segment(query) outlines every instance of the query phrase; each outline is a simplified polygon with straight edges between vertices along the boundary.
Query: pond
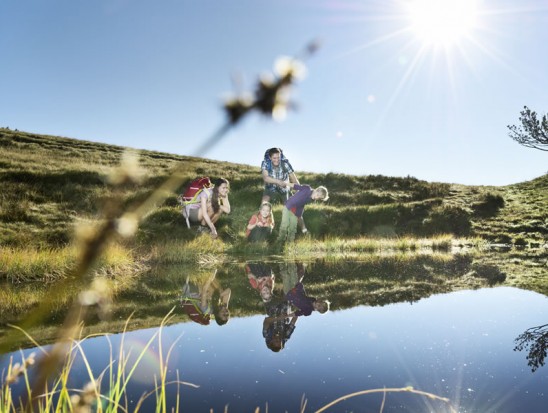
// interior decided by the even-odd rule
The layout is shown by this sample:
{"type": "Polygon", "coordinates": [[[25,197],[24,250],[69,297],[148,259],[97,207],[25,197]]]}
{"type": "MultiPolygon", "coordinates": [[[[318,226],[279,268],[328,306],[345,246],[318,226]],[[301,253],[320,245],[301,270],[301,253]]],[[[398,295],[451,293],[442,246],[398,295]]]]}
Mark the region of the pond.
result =
{"type": "MultiPolygon", "coordinates": [[[[473,261],[467,256],[417,257],[377,257],[361,261],[265,262],[253,260],[196,268],[169,266],[154,269],[117,298],[110,322],[97,320],[97,328],[114,334],[88,338],[81,343],[82,352],[76,350],[70,377],[70,388],[82,388],[89,380],[82,353],[97,378],[112,362],[120,364],[119,349],[128,357],[127,372],[135,366],[128,390],[127,408],[133,411],[142,395],[153,390],[162,364],[169,356],[166,382],[179,381],[192,384],[166,385],[168,406],[175,406],[179,397],[180,412],[251,412],[258,408],[263,412],[313,412],[344,395],[371,389],[402,389],[407,387],[451,400],[448,402],[407,391],[359,395],[340,402],[325,411],[332,412],[450,412],[452,407],[459,412],[545,412],[548,401],[548,371],[541,352],[530,351],[534,344],[547,346],[548,327],[528,335],[522,352],[515,349],[519,339],[528,329],[548,324],[548,298],[542,294],[501,285],[504,277],[497,271],[473,271],[473,261]],[[315,310],[308,315],[310,302],[306,297],[330,300],[331,309],[323,314],[315,310]],[[200,303],[189,304],[197,291],[214,298],[205,312],[199,311],[200,303]],[[128,317],[130,310],[134,312],[125,334],[113,328],[128,317]],[[160,330],[156,327],[172,307],[172,317],[160,330]],[[222,300],[228,303],[229,314],[223,313],[222,300]]],[[[10,355],[17,361],[36,349],[30,347],[20,352],[5,354],[0,365],[3,372],[10,355]]],[[[153,393],[145,400],[141,411],[152,411],[156,405],[156,397],[153,393]]],[[[14,394],[23,390],[23,382],[12,387],[14,394]]]]}

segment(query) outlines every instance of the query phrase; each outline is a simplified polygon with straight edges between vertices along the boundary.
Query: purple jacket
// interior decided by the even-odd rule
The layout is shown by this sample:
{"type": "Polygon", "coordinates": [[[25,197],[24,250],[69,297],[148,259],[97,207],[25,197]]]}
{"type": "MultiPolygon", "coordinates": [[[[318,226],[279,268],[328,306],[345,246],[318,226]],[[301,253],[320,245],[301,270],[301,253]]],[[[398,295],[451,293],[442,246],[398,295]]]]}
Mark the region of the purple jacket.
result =
{"type": "Polygon", "coordinates": [[[298,308],[298,310],[294,312],[296,316],[307,316],[311,314],[314,309],[313,304],[316,300],[316,298],[306,296],[303,284],[299,282],[286,294],[286,300],[290,302],[294,306],[298,308]]]}
{"type": "Polygon", "coordinates": [[[311,194],[312,196],[312,188],[308,185],[299,185],[295,184],[294,187],[298,192],[293,195],[287,200],[285,204],[286,208],[293,212],[298,218],[302,217],[304,206],[308,203],[312,201],[311,194]]]}

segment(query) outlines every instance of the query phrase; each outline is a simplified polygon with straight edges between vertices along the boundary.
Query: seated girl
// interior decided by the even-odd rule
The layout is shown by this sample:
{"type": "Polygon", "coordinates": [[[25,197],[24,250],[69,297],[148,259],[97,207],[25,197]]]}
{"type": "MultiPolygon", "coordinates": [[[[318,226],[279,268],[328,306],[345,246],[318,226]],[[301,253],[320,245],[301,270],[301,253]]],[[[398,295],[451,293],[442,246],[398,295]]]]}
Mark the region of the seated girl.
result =
{"type": "Polygon", "coordinates": [[[274,227],[274,218],[272,212],[272,205],[268,202],[263,202],[258,212],[252,215],[246,229],[246,237],[251,242],[259,242],[267,240],[271,234],[274,227]]]}

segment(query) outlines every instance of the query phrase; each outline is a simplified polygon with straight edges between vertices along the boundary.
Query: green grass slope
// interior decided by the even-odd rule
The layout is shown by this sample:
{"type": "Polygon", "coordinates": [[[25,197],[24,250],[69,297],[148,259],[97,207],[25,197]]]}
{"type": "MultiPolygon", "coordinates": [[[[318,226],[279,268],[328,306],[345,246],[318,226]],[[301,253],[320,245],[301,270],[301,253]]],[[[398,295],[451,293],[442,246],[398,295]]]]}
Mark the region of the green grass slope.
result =
{"type": "MultiPolygon", "coordinates": [[[[422,181],[412,177],[360,176],[309,173],[296,170],[300,181],[312,185],[324,185],[331,191],[328,203],[308,205],[304,216],[313,238],[394,237],[408,236],[425,237],[441,234],[451,234],[458,237],[480,237],[492,243],[539,246],[545,243],[548,232],[548,174],[525,183],[500,187],[470,186],[422,181]]],[[[92,221],[100,217],[102,206],[115,195],[109,179],[127,148],[72,139],[0,129],[0,245],[6,247],[26,247],[47,248],[64,246],[70,242],[76,224],[92,221]]],[[[250,166],[150,151],[139,151],[139,164],[143,171],[143,182],[118,188],[117,194],[127,206],[143,199],[170,174],[171,170],[180,162],[184,162],[186,182],[197,176],[226,177],[231,183],[230,201],[234,212],[220,221],[220,234],[225,243],[233,244],[244,243],[244,231],[248,218],[259,206],[262,190],[262,181],[259,168],[250,166]]],[[[197,235],[185,227],[174,193],[145,218],[135,240],[142,245],[167,240],[189,241],[197,235]]],[[[281,206],[275,206],[275,218],[279,221],[281,206]]]]}

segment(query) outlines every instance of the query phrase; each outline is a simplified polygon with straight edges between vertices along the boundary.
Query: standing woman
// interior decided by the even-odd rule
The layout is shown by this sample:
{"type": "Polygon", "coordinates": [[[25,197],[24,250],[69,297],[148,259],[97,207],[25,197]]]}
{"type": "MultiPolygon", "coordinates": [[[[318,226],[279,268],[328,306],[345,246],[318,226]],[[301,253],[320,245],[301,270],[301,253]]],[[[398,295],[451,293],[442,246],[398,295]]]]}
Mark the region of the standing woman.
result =
{"type": "Polygon", "coordinates": [[[219,178],[214,183],[214,189],[204,189],[199,196],[201,202],[191,206],[189,217],[190,221],[200,224],[199,230],[204,230],[207,226],[211,231],[212,238],[217,238],[218,234],[216,229],[215,224],[223,213],[228,214],[232,211],[230,205],[228,198],[229,188],[229,181],[223,178],[219,178]]]}

